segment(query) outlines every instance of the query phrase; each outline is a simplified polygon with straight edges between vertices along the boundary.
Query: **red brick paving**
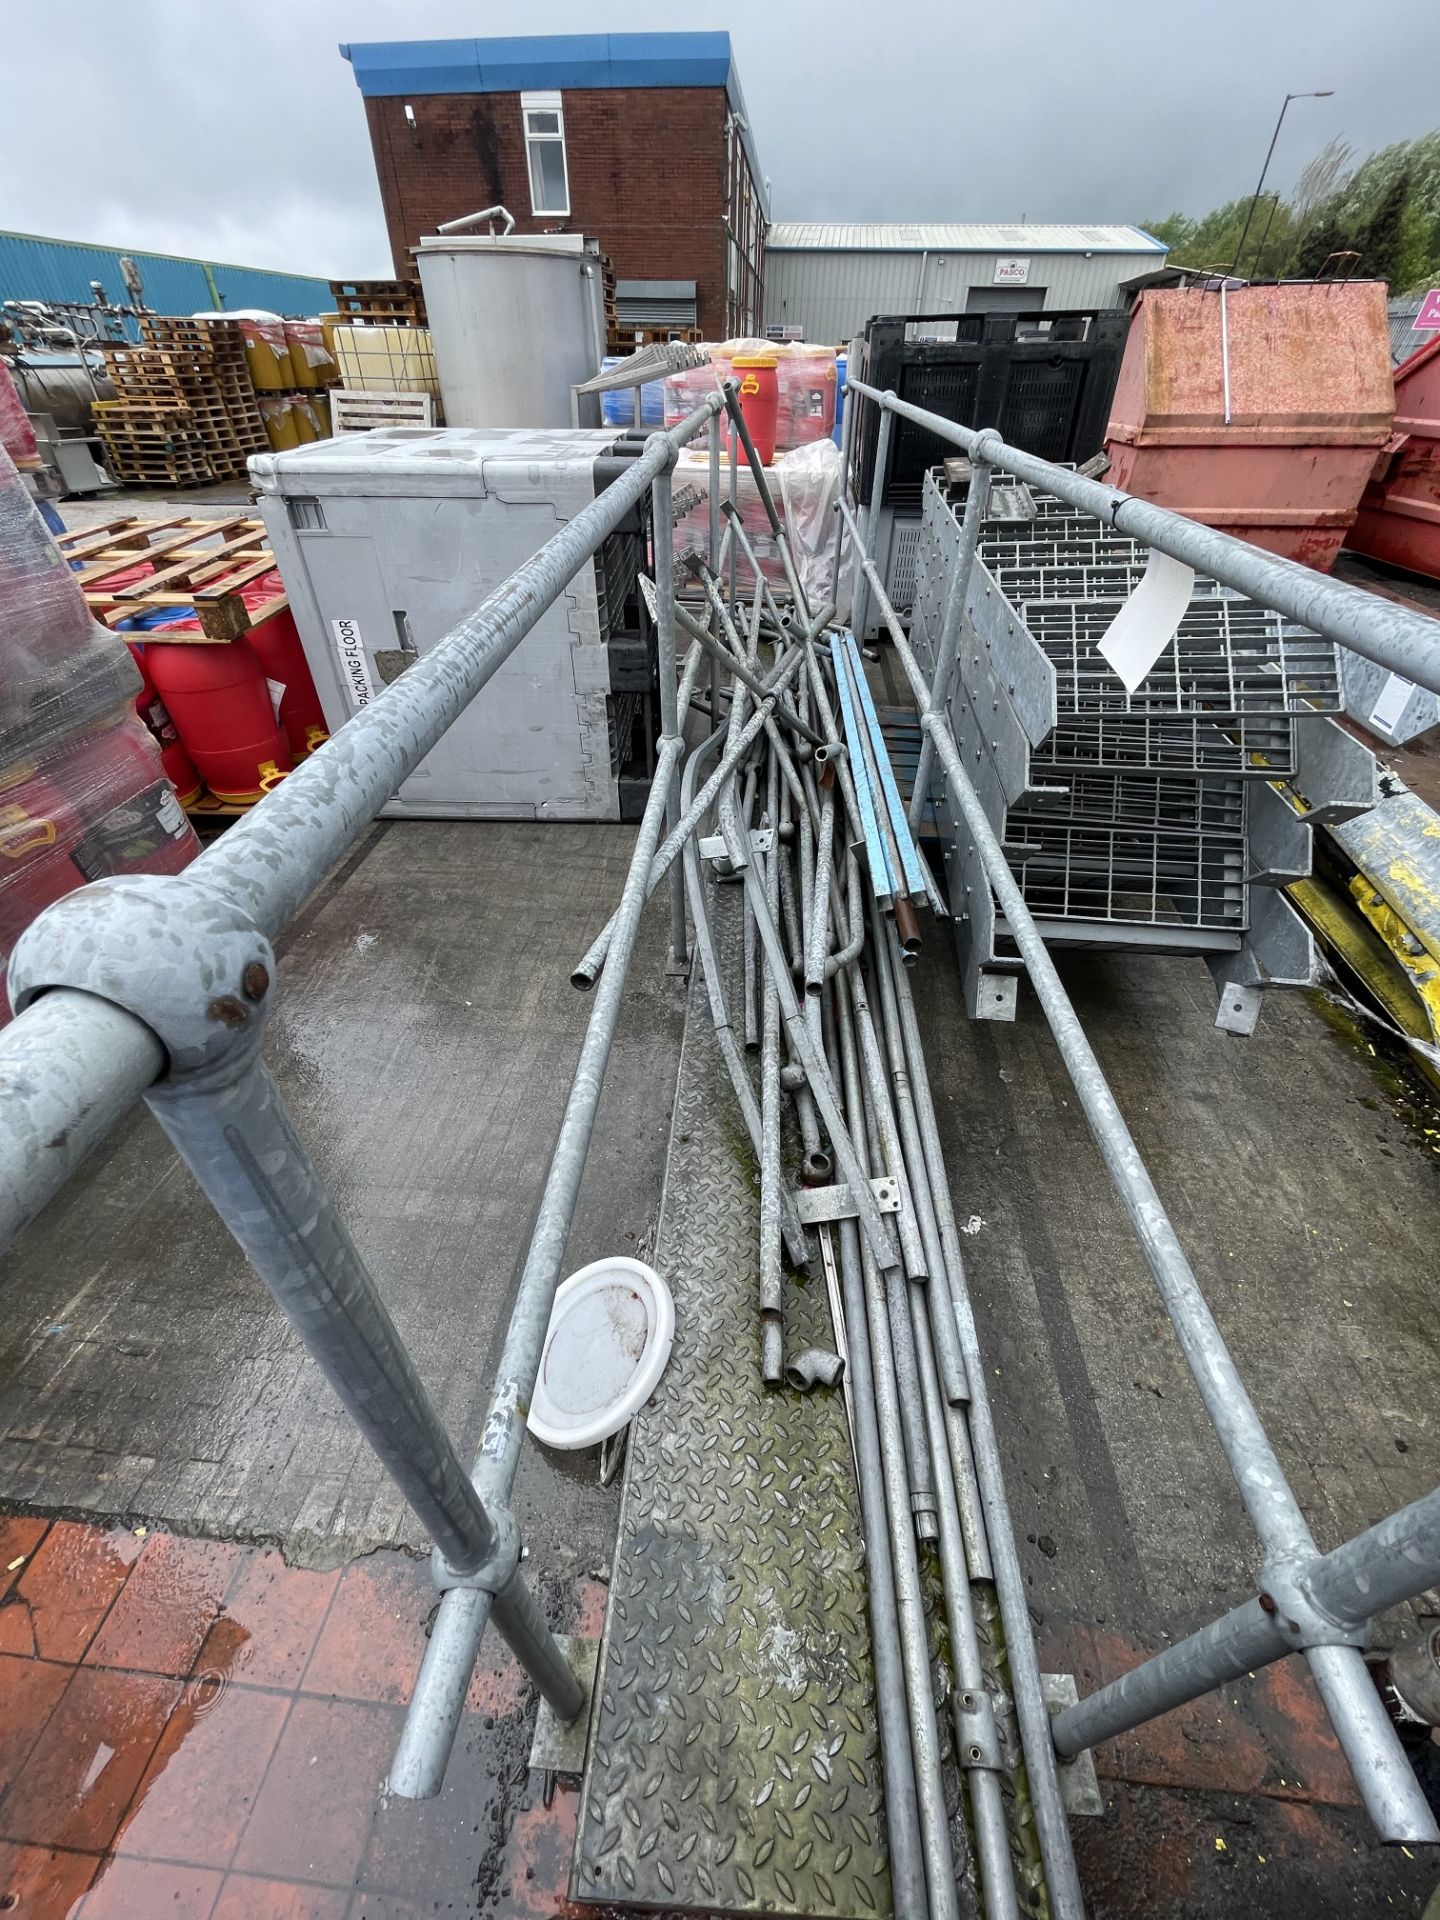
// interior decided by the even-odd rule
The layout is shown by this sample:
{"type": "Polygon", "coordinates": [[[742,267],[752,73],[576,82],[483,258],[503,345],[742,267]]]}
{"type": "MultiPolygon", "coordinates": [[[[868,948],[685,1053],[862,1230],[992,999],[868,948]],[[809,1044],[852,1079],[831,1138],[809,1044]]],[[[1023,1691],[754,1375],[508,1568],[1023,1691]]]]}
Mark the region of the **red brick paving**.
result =
{"type": "MultiPolygon", "coordinates": [[[[389,1798],[383,1784],[435,1601],[427,1567],[397,1555],[372,1556],[336,1573],[290,1568],[276,1551],[25,1518],[0,1519],[0,1908],[33,1920],[426,1920],[438,1913],[564,1916],[577,1795],[560,1791],[547,1811],[527,1770],[530,1690],[501,1642],[487,1634],[443,1793],[419,1805],[389,1798]]],[[[584,1581],[569,1596],[565,1627],[593,1632],[603,1613],[603,1589],[584,1581]]]]}

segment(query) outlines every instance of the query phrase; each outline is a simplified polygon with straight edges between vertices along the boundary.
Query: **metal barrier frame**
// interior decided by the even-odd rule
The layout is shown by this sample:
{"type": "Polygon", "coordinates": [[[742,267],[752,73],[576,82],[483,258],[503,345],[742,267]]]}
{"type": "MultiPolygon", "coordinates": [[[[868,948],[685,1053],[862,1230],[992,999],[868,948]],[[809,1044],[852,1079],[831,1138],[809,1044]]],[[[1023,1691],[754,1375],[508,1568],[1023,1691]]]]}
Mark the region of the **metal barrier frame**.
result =
{"type": "MultiPolygon", "coordinates": [[[[0,1036],[0,1246],[9,1242],[139,1097],[148,1104],[433,1540],[433,1576],[443,1595],[388,1781],[398,1795],[428,1798],[441,1786],[484,1627],[490,1617],[562,1721],[577,1719],[587,1699],[520,1571],[520,1536],[509,1507],[525,1424],[661,828],[678,827],[681,724],[704,653],[695,647],[677,676],[670,475],[681,448],[710,426],[712,477],[718,460],[719,391],[672,431],[651,435],[634,463],[496,591],[178,877],[122,877],[84,887],[41,915],[18,941],[8,974],[16,1019],[0,1036]],[[276,974],[273,938],[646,491],[652,491],[661,725],[656,767],[507,1331],[478,1458],[467,1473],[260,1055],[276,974]]],[[[671,866],[671,965],[686,963],[683,868],[671,866]]]]}
{"type": "Polygon", "coordinates": [[[1055,1714],[1051,1727],[1057,1754],[1067,1758],[1292,1651],[1303,1653],[1380,1839],[1396,1844],[1440,1842],[1440,1831],[1360,1654],[1364,1634],[1378,1612],[1418,1594],[1440,1579],[1440,1487],[1328,1554],[1321,1555],[1133,1139],[964,766],[947,715],[960,623],[949,611],[963,604],[991,470],[997,467],[1037,486],[1431,690],[1440,690],[1440,623],[1006,445],[992,429],[977,433],[855,381],[851,387],[882,408],[881,432],[892,413],[913,421],[963,449],[976,463],[933,681],[927,683],[844,499],[837,506],[916,699],[924,740],[911,807],[916,818],[928,795],[932,750],[974,841],[1121,1201],[1125,1207],[1264,1552],[1258,1595],[1084,1700],[1055,1714]]]}
{"type": "MultiPolygon", "coordinates": [[[[520,1573],[520,1543],[509,1505],[529,1405],[644,899],[668,871],[673,965],[686,958],[684,847],[706,805],[679,789],[680,727],[707,651],[697,643],[678,674],[669,479],[680,448],[710,426],[710,575],[717,580],[748,544],[734,511],[737,465],[733,449],[726,537],[719,538],[719,412],[725,407],[773,519],[774,507],[732,393],[715,393],[673,432],[653,434],[632,466],[478,608],[178,878],[100,881],[45,911],[18,944],[9,973],[17,1018],[0,1036],[0,1245],[49,1199],[138,1097],[146,1099],[435,1542],[434,1573],[443,1597],[389,1780],[396,1793],[419,1798],[439,1790],[483,1628],[491,1616],[559,1717],[576,1719],[585,1697],[520,1573]],[[653,493],[662,730],[655,776],[597,978],[595,999],[538,1211],[474,1468],[467,1474],[260,1058],[265,1023],[274,1001],[274,936],[647,489],[653,493]]],[[[1031,1652],[1014,1673],[1027,1754],[1038,1731],[1045,1766],[1032,1772],[1057,1913],[1080,1911],[1053,1762],[1285,1651],[1304,1651],[1381,1836],[1397,1842],[1440,1839],[1357,1651],[1362,1624],[1377,1610],[1440,1579],[1440,1489],[1329,1555],[1320,1556],[957,754],[944,709],[990,469],[1005,468],[1428,687],[1440,690],[1440,626],[946,421],[853,382],[882,406],[881,435],[896,411],[970,452],[978,465],[933,683],[926,684],[843,501],[856,557],[913,686],[924,733],[919,805],[936,755],[976,841],[1265,1549],[1262,1591],[1252,1601],[1046,1724],[1031,1652]]],[[[779,1017],[801,1062],[821,1057],[776,946],[772,905],[747,874],[752,916],[774,965],[779,1017]]],[[[863,1277],[895,1263],[859,1164],[846,1166],[862,1216],[852,1237],[863,1277]]],[[[988,1514],[1005,1521],[999,1456],[983,1393],[972,1405],[978,1479],[988,1514]]],[[[942,1241],[950,1203],[927,1093],[915,1118],[942,1241]]],[[[1002,1608],[1024,1610],[1014,1546],[1002,1524],[993,1543],[1002,1608]]],[[[754,686],[767,729],[792,722],[778,698],[800,655],[754,686]]],[[[919,1047],[902,968],[892,965],[895,1008],[886,1030],[919,1047]]],[[[781,541],[792,596],[806,622],[805,654],[829,615],[812,618],[781,541]]],[[[965,1367],[974,1355],[974,1326],[960,1294],[954,1305],[965,1367]]],[[[844,1164],[850,1135],[834,1100],[822,1116],[844,1164]]],[[[732,773],[744,748],[731,739],[707,793],[732,773]]],[[[959,1242],[944,1261],[960,1284],[959,1242]]]]}

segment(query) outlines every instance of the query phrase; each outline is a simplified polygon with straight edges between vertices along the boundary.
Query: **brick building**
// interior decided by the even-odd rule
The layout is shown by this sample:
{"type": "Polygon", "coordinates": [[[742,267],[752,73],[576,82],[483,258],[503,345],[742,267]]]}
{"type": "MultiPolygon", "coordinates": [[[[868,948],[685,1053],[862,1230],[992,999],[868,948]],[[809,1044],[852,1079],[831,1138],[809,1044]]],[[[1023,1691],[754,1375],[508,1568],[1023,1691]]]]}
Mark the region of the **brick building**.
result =
{"type": "Polygon", "coordinates": [[[412,247],[441,223],[496,203],[513,212],[518,232],[573,232],[595,236],[613,264],[622,325],[698,326],[708,339],[758,332],[762,319],[766,192],[725,31],[373,43],[343,45],[364,100],[396,274],[413,276],[412,247]]]}

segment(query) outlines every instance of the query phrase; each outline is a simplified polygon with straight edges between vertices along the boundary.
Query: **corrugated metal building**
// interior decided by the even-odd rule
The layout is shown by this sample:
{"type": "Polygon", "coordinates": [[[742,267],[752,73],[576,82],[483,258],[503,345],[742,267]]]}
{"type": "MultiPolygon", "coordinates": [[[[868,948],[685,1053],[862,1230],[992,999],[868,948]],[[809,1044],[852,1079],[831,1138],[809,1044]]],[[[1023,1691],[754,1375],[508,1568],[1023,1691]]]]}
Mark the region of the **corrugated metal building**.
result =
{"type": "Polygon", "coordinates": [[[88,244],[8,231],[0,233],[0,299],[91,302],[91,282],[99,280],[109,301],[119,306],[131,302],[118,266],[122,252],[135,260],[143,279],[145,304],[160,314],[183,314],[210,309],[264,308],[296,318],[328,310],[331,305],[328,280],[193,258],[88,244]]]}
{"type": "Polygon", "coordinates": [[[800,326],[810,341],[847,342],[875,315],[1112,308],[1125,305],[1120,283],[1163,263],[1167,246],[1135,226],[949,223],[822,224],[781,222],[770,227],[766,245],[765,313],[767,327],[800,326]]]}

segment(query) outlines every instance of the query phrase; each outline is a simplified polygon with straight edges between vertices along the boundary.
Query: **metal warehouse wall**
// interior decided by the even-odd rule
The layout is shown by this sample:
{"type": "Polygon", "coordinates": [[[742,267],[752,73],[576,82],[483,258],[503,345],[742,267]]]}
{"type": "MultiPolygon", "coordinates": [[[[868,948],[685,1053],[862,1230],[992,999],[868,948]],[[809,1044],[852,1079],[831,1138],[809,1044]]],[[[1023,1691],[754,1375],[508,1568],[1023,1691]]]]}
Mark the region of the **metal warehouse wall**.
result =
{"type": "Polygon", "coordinates": [[[297,317],[328,310],[331,301],[327,280],[129,249],[111,248],[7,232],[0,234],[0,300],[25,299],[91,301],[90,281],[99,279],[110,302],[123,305],[130,300],[118,267],[122,251],[135,259],[143,277],[145,303],[159,313],[183,314],[213,308],[263,308],[297,317]]]}
{"type": "MultiPolygon", "coordinates": [[[[859,333],[870,318],[884,314],[965,312],[968,288],[993,286],[995,254],[848,251],[809,249],[766,249],[765,324],[803,326],[808,339],[839,344],[859,333]]],[[[1032,253],[1029,288],[1044,288],[1046,310],[1122,307],[1121,282],[1155,267],[1158,256],[1154,253],[1032,253]]]]}

